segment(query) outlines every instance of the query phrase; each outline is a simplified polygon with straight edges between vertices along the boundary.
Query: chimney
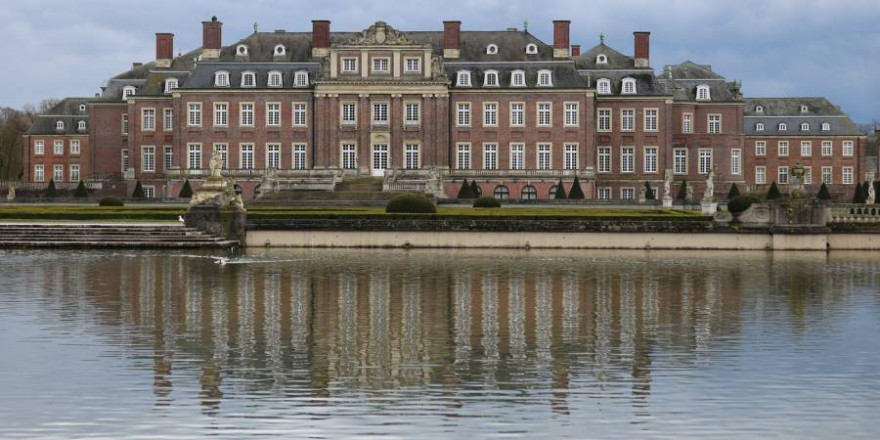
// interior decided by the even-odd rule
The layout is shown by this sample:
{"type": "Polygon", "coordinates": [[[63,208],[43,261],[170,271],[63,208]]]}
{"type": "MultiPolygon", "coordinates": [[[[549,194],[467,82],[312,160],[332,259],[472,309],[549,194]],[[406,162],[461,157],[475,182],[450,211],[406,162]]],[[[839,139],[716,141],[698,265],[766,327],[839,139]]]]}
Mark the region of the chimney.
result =
{"type": "Polygon", "coordinates": [[[168,33],[156,33],[156,68],[170,68],[173,57],[173,42],[174,34],[168,33]]]}
{"type": "Polygon", "coordinates": [[[578,57],[580,54],[581,46],[579,45],[572,45],[571,48],[571,57],[578,57]]]}
{"type": "Polygon", "coordinates": [[[650,50],[650,32],[642,31],[634,32],[634,57],[635,67],[640,68],[646,68],[650,67],[650,58],[649,54],[650,50]]]}
{"type": "Polygon", "coordinates": [[[553,20],[554,28],[554,58],[567,58],[570,56],[569,49],[569,44],[570,40],[569,36],[570,20],[553,20]]]}
{"type": "Polygon", "coordinates": [[[325,57],[329,56],[330,40],[330,20],[312,20],[313,27],[312,36],[312,57],[325,57]]]}
{"type": "Polygon", "coordinates": [[[460,55],[460,35],[461,21],[444,21],[443,42],[443,57],[447,59],[457,59],[460,55]]]}
{"type": "Polygon", "coordinates": [[[216,16],[215,16],[210,19],[212,20],[203,22],[203,35],[202,58],[208,60],[214,60],[219,59],[222,40],[222,22],[219,22],[216,16]]]}

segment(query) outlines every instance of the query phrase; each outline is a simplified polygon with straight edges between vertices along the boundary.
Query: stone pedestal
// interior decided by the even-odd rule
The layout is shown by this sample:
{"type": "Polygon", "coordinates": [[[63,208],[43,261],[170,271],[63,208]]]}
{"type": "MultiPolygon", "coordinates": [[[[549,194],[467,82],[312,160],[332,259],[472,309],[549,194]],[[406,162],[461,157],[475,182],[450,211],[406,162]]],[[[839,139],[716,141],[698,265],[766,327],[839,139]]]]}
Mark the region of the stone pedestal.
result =
{"type": "Polygon", "coordinates": [[[662,200],[662,206],[665,208],[669,208],[673,207],[673,201],[672,197],[666,196],[664,196],[662,200]]]}
{"type": "Polygon", "coordinates": [[[708,215],[713,216],[716,214],[717,210],[717,206],[718,204],[714,202],[701,202],[701,211],[703,215],[708,215]]]}
{"type": "Polygon", "coordinates": [[[235,207],[222,207],[214,205],[198,205],[190,207],[185,217],[185,222],[186,226],[205,232],[209,234],[222,237],[227,239],[236,240],[243,245],[245,242],[245,233],[246,211],[235,207]]]}

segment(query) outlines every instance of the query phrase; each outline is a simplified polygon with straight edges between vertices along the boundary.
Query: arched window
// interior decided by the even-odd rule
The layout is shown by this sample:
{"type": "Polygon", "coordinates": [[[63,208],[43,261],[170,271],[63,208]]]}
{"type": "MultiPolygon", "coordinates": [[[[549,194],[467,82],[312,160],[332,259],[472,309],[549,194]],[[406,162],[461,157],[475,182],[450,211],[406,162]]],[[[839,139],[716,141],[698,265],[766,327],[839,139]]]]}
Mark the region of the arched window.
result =
{"type": "Polygon", "coordinates": [[[764,123],[757,123],[755,127],[755,130],[758,132],[763,132],[765,127],[764,123]]]}
{"type": "Polygon", "coordinates": [[[274,49],[274,53],[276,56],[285,55],[286,51],[286,49],[284,45],[278,44],[280,45],[276,45],[274,49]]]}
{"type": "Polygon", "coordinates": [[[64,127],[65,125],[63,121],[57,121],[56,124],[56,130],[64,130],[64,127]]]}
{"type": "Polygon", "coordinates": [[[294,77],[294,87],[305,87],[309,85],[308,72],[306,71],[296,71],[294,77]]]}
{"type": "Polygon", "coordinates": [[[802,123],[800,127],[801,131],[810,131],[810,124],[805,122],[803,123],[802,123]]]}
{"type": "Polygon", "coordinates": [[[636,94],[636,83],[635,79],[631,78],[624,78],[622,81],[622,94],[636,94]]]}
{"type": "Polygon", "coordinates": [[[122,99],[125,100],[127,99],[131,96],[135,96],[136,94],[136,88],[133,86],[124,86],[122,92],[122,99]]]}
{"type": "Polygon", "coordinates": [[[552,74],[550,70],[538,70],[538,80],[537,85],[539,86],[548,87],[552,86],[552,74]]]}
{"type": "Polygon", "coordinates": [[[597,80],[596,86],[598,94],[605,95],[611,94],[611,80],[604,78],[597,80]]]}
{"type": "Polygon", "coordinates": [[[79,111],[81,112],[85,112],[86,110],[86,105],[84,104],[80,104],[79,107],[79,111]]]}
{"type": "Polygon", "coordinates": [[[707,101],[711,99],[710,90],[709,85],[698,85],[696,91],[696,100],[701,101],[707,101]]]}
{"type": "Polygon", "coordinates": [[[823,122],[825,123],[822,123],[821,128],[822,131],[830,131],[831,129],[831,124],[827,122],[823,122]]]}
{"type": "Polygon", "coordinates": [[[499,86],[498,72],[494,70],[486,70],[484,78],[484,87],[495,87],[499,86]]]}
{"type": "Polygon", "coordinates": [[[514,70],[511,74],[511,87],[525,87],[526,85],[525,76],[525,72],[521,70],[514,70]]]}
{"type": "Polygon", "coordinates": [[[275,71],[271,71],[268,75],[268,87],[282,87],[282,76],[281,72],[275,71]]]}
{"type": "Polygon", "coordinates": [[[787,124],[785,123],[779,123],[778,126],[778,131],[787,131],[787,124]]]}
{"type": "Polygon", "coordinates": [[[559,185],[552,185],[549,190],[548,198],[551,199],[551,200],[556,198],[556,193],[558,186],[559,185]]]}
{"type": "Polygon", "coordinates": [[[240,56],[244,56],[248,55],[248,47],[245,45],[241,44],[236,47],[236,55],[240,56]]]}
{"type": "Polygon", "coordinates": [[[607,64],[607,56],[604,54],[599,54],[596,58],[596,64],[607,64]]]}
{"type": "Polygon", "coordinates": [[[457,86],[462,87],[471,87],[471,75],[470,71],[458,71],[457,74],[457,86]]]}
{"type": "Polygon", "coordinates": [[[486,48],[486,53],[489,54],[497,54],[498,52],[498,46],[495,44],[489,44],[486,48]]]}
{"type": "Polygon", "coordinates": [[[495,199],[502,201],[509,200],[509,189],[503,185],[499,185],[495,187],[493,195],[495,199]]]}
{"type": "Polygon", "coordinates": [[[242,72],[241,85],[242,88],[251,88],[256,87],[256,77],[254,72],[248,72],[242,72]]]}
{"type": "Polygon", "coordinates": [[[229,73],[225,71],[219,71],[215,73],[215,87],[229,87],[229,73]]]}
{"type": "Polygon", "coordinates": [[[482,190],[480,186],[478,185],[474,185],[473,187],[475,194],[476,197],[481,197],[482,195],[482,190]]]}
{"type": "Polygon", "coordinates": [[[526,46],[526,54],[532,55],[533,54],[538,54],[538,49],[536,44],[531,43],[526,46]]]}
{"type": "Polygon", "coordinates": [[[167,94],[171,94],[174,90],[178,88],[179,84],[177,79],[175,78],[168,78],[165,82],[164,93],[167,94]]]}
{"type": "Polygon", "coordinates": [[[759,114],[763,114],[764,113],[764,109],[763,106],[759,105],[755,107],[755,112],[759,114]]]}
{"type": "Polygon", "coordinates": [[[537,190],[532,185],[528,185],[523,187],[521,193],[521,199],[529,201],[537,200],[537,190]]]}
{"type": "Polygon", "coordinates": [[[78,121],[78,131],[85,131],[86,129],[86,122],[81,120],[82,121],[78,121]]]}
{"type": "Polygon", "coordinates": [[[801,105],[800,107],[800,111],[803,115],[804,114],[809,112],[809,109],[807,105],[801,105]]]}

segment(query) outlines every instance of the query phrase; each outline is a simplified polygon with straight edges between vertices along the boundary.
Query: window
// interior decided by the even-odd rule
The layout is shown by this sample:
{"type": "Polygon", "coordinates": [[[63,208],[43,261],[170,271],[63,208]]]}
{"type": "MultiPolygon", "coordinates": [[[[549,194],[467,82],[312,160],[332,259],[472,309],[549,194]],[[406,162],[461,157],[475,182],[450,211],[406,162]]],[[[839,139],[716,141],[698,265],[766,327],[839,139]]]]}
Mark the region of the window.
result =
{"type": "Polygon", "coordinates": [[[733,175],[739,175],[742,173],[741,150],[739,149],[732,149],[730,159],[730,173],[733,175]]]}
{"type": "Polygon", "coordinates": [[[298,143],[294,143],[292,149],[292,169],[297,170],[305,170],[307,166],[306,144],[298,143]]]}
{"type": "Polygon", "coordinates": [[[499,185],[495,187],[493,194],[494,198],[502,201],[509,200],[509,188],[503,185],[499,185]]]}
{"type": "Polygon", "coordinates": [[[812,145],[811,141],[802,141],[801,144],[801,155],[802,157],[806,157],[811,156],[812,150],[812,145]]]}
{"type": "Polygon", "coordinates": [[[652,147],[644,147],[644,173],[658,173],[658,147],[652,147]]]}
{"type": "Polygon", "coordinates": [[[294,75],[294,87],[305,87],[309,85],[309,81],[308,72],[304,71],[297,71],[294,75]]]}
{"type": "Polygon", "coordinates": [[[79,139],[71,139],[70,142],[70,154],[73,155],[79,155],[81,151],[81,144],[79,139]]]}
{"type": "Polygon", "coordinates": [[[144,192],[144,198],[148,199],[152,199],[155,198],[155,186],[151,185],[143,185],[142,188],[144,192]]]}
{"type": "Polygon", "coordinates": [[[570,102],[564,104],[565,113],[564,118],[564,125],[570,127],[575,127],[579,125],[579,104],[570,102]]]}
{"type": "Polygon", "coordinates": [[[629,132],[634,131],[635,121],[635,109],[621,109],[621,131],[629,132]]]}
{"type": "Polygon", "coordinates": [[[785,123],[779,123],[778,126],[778,131],[787,131],[787,124],[785,123]]]}
{"type": "Polygon", "coordinates": [[[307,126],[307,107],[305,103],[293,103],[293,126],[299,127],[303,127],[307,126]]]}
{"type": "Polygon", "coordinates": [[[831,124],[827,122],[823,122],[821,126],[821,131],[826,132],[831,130],[831,124]]]}
{"type": "Polygon", "coordinates": [[[578,144],[564,144],[564,169],[569,170],[577,170],[579,167],[579,159],[578,144]]]}
{"type": "Polygon", "coordinates": [[[854,152],[854,142],[852,141],[843,141],[843,148],[842,155],[846,157],[850,157],[853,156],[854,152]]]}
{"type": "Polygon", "coordinates": [[[40,140],[36,140],[34,143],[34,154],[37,155],[43,155],[44,153],[44,141],[40,140]]]}
{"type": "Polygon", "coordinates": [[[373,170],[387,170],[389,163],[388,144],[373,144],[373,157],[372,166],[373,170]]]}
{"type": "Polygon", "coordinates": [[[63,155],[64,153],[64,141],[62,140],[56,140],[54,141],[54,145],[53,154],[56,155],[63,155]]]}
{"type": "Polygon", "coordinates": [[[164,123],[163,126],[164,131],[168,132],[173,131],[173,109],[167,108],[163,110],[164,115],[163,119],[164,123]]]}
{"type": "Polygon", "coordinates": [[[155,131],[155,109],[142,109],[142,131],[155,131]]]}
{"type": "Polygon", "coordinates": [[[764,113],[764,109],[763,106],[759,105],[755,107],[755,112],[758,114],[762,114],[764,113]]]}
{"type": "Polygon", "coordinates": [[[274,54],[277,55],[283,55],[286,53],[286,49],[284,45],[278,44],[280,45],[276,45],[274,49],[274,54]]]}
{"type": "Polygon", "coordinates": [[[808,123],[801,123],[800,128],[801,131],[810,131],[810,124],[808,123]]]}
{"type": "Polygon", "coordinates": [[[538,79],[537,86],[548,87],[552,86],[552,73],[548,70],[538,70],[538,79]]]}
{"type": "Polygon", "coordinates": [[[79,111],[81,112],[85,112],[86,110],[86,105],[84,104],[80,104],[79,107],[79,111]]]}
{"type": "Polygon", "coordinates": [[[276,126],[276,127],[281,125],[281,107],[280,103],[267,103],[267,116],[266,120],[267,122],[267,126],[276,126]]]}
{"type": "Polygon", "coordinates": [[[373,103],[373,111],[372,120],[374,125],[388,125],[388,103],[373,103]]]}
{"type": "Polygon", "coordinates": [[[658,131],[658,109],[644,109],[644,131],[658,131]]]}
{"type": "Polygon", "coordinates": [[[853,167],[843,167],[842,170],[842,183],[848,185],[849,185],[853,184],[853,167]]]}
{"type": "Polygon", "coordinates": [[[511,73],[511,86],[516,87],[526,87],[525,74],[522,70],[516,70],[511,73]]]}
{"type": "Polygon", "coordinates": [[[486,53],[489,54],[497,54],[498,52],[498,46],[495,44],[488,44],[486,48],[486,53]]]}
{"type": "Polygon", "coordinates": [[[173,166],[173,146],[164,146],[164,169],[167,170],[171,169],[173,166]]]}
{"type": "Polygon", "coordinates": [[[179,84],[177,79],[173,78],[169,78],[165,80],[164,91],[165,94],[170,94],[175,90],[177,89],[179,84]]]}
{"type": "Polygon", "coordinates": [[[236,49],[236,55],[244,56],[248,54],[248,47],[244,45],[238,45],[236,49]]]}
{"type": "Polygon", "coordinates": [[[497,126],[497,103],[484,103],[484,111],[483,126],[497,126]]]}
{"type": "Polygon", "coordinates": [[[405,125],[418,125],[420,122],[420,104],[417,102],[404,103],[405,111],[405,125]]]}
{"type": "Polygon", "coordinates": [[[629,201],[635,200],[635,189],[630,187],[631,188],[621,188],[620,191],[621,196],[621,200],[628,201],[629,201]]]}
{"type": "Polygon", "coordinates": [[[552,110],[551,109],[552,103],[537,103],[537,126],[542,127],[551,126],[552,122],[551,117],[552,110]]]}
{"type": "Polygon", "coordinates": [[[778,156],[783,157],[787,157],[789,154],[789,145],[788,141],[779,141],[778,144],[778,156]]]}
{"type": "Polygon", "coordinates": [[[699,174],[707,174],[711,171],[712,167],[712,149],[699,149],[699,174]]]}
{"type": "Polygon", "coordinates": [[[674,174],[684,175],[688,173],[687,154],[687,150],[683,148],[675,148],[673,151],[673,170],[674,174]]]}
{"type": "Polygon", "coordinates": [[[832,184],[833,182],[832,167],[830,166],[823,166],[821,169],[821,179],[822,183],[828,184],[832,184]]]}
{"type": "Polygon", "coordinates": [[[457,103],[457,126],[470,126],[471,122],[470,103],[457,103]]]}
{"type": "Polygon", "coordinates": [[[778,169],[777,180],[779,184],[788,184],[788,172],[789,170],[787,166],[780,166],[782,167],[778,167],[778,169]]]}
{"type": "Polygon", "coordinates": [[[188,103],[188,126],[202,126],[202,103],[188,103]]]}
{"type": "Polygon", "coordinates": [[[357,58],[351,57],[342,58],[342,72],[347,73],[353,73],[357,71],[357,58]]]}
{"type": "Polygon", "coordinates": [[[405,72],[410,73],[419,73],[421,70],[421,58],[405,58],[405,72]]]}
{"type": "Polygon", "coordinates": [[[471,75],[469,71],[459,71],[457,74],[457,86],[462,87],[467,87],[471,86],[471,75]]]}
{"type": "Polygon", "coordinates": [[[803,114],[805,114],[809,112],[809,109],[807,105],[801,105],[800,108],[800,112],[803,114]]]}
{"type": "Polygon", "coordinates": [[[229,73],[225,71],[219,71],[215,73],[215,87],[229,87],[229,73]]]}
{"type": "Polygon", "coordinates": [[[758,156],[766,156],[766,141],[756,141],[755,146],[755,155],[758,156]]]}
{"type": "Polygon", "coordinates": [[[266,145],[266,167],[269,169],[279,169],[281,165],[281,155],[280,153],[281,149],[281,145],[276,143],[271,143],[266,145]]]}
{"type": "Polygon", "coordinates": [[[755,131],[758,132],[763,132],[765,128],[765,127],[764,123],[757,123],[755,127],[755,131]]]}
{"type": "Polygon", "coordinates": [[[242,74],[241,85],[242,88],[252,88],[256,87],[256,83],[255,74],[252,72],[245,72],[242,74]]]}
{"type": "Polygon", "coordinates": [[[133,86],[125,86],[124,88],[123,86],[122,96],[122,100],[126,100],[130,97],[136,95],[136,88],[133,86]]]}
{"type": "Polygon", "coordinates": [[[357,163],[356,148],[355,144],[349,143],[343,143],[342,146],[342,165],[343,169],[357,169],[357,163]]]}
{"type": "Polygon", "coordinates": [[[126,137],[129,133],[129,118],[128,114],[123,114],[122,117],[122,135],[126,137]]]}
{"type": "Polygon", "coordinates": [[[524,126],[524,103],[516,103],[510,103],[510,126],[524,126]]]}
{"type": "Polygon", "coordinates": [[[484,82],[484,87],[495,87],[499,86],[498,72],[493,70],[485,71],[484,82]]]}
{"type": "Polygon", "coordinates": [[[611,147],[597,147],[598,155],[598,172],[603,173],[611,173],[611,147]]]}
{"type": "Polygon", "coordinates": [[[766,167],[764,166],[756,166],[755,169],[755,183],[758,184],[766,184],[766,167]]]}
{"type": "Polygon", "coordinates": [[[45,181],[44,170],[44,165],[40,164],[41,165],[35,165],[34,168],[34,181],[37,182],[43,182],[45,181]]]}
{"type": "Polygon", "coordinates": [[[254,103],[240,103],[240,126],[250,127],[254,126],[254,103]]]}
{"type": "Polygon", "coordinates": [[[63,182],[64,180],[64,166],[60,164],[57,164],[53,166],[53,179],[57,182],[63,182]]]}
{"type": "Polygon", "coordinates": [[[492,143],[483,145],[484,153],[483,169],[488,170],[496,170],[498,167],[498,151],[497,144],[492,143]]]}
{"type": "Polygon", "coordinates": [[[804,175],[804,179],[803,183],[808,185],[812,184],[812,167],[807,166],[804,170],[805,171],[804,175]]]}
{"type": "Polygon", "coordinates": [[[130,161],[128,151],[128,149],[122,149],[121,152],[122,171],[125,172],[129,170],[130,168],[130,161]]]}
{"type": "Polygon", "coordinates": [[[64,130],[64,125],[65,125],[63,121],[57,121],[56,124],[56,131],[57,129],[59,131],[64,130]]]}
{"type": "Polygon", "coordinates": [[[228,126],[228,103],[214,103],[214,127],[223,127],[228,126]]]}
{"type": "Polygon", "coordinates": [[[630,173],[634,172],[634,165],[635,147],[621,147],[620,172],[623,173],[630,173]]]}
{"type": "Polygon", "coordinates": [[[682,116],[682,132],[688,134],[693,133],[693,113],[684,113],[682,116]]]}
{"type": "Polygon", "coordinates": [[[622,80],[622,89],[621,94],[636,94],[636,83],[635,79],[631,78],[626,78],[622,80]]]}
{"type": "Polygon", "coordinates": [[[390,70],[389,66],[390,62],[389,58],[372,58],[372,73],[388,73],[390,70]]]}
{"type": "Polygon", "coordinates": [[[547,170],[551,169],[551,144],[542,143],[537,145],[537,169],[542,170],[547,170]]]}
{"type": "Polygon", "coordinates": [[[721,134],[721,114],[708,114],[708,133],[713,134],[721,134]]]}
{"type": "Polygon", "coordinates": [[[602,188],[598,188],[597,193],[598,200],[606,201],[611,200],[612,189],[609,187],[600,187],[602,188]]]}
{"type": "Polygon", "coordinates": [[[78,182],[80,179],[80,165],[78,164],[71,164],[69,167],[69,175],[70,179],[68,179],[72,182],[78,182]]]}
{"type": "Polygon", "coordinates": [[[601,95],[607,95],[611,94],[611,80],[602,78],[597,81],[597,93],[601,95]]]}
{"type": "Polygon", "coordinates": [[[596,63],[599,64],[607,64],[607,56],[604,54],[599,54],[596,59],[596,63]]]}
{"type": "Polygon", "coordinates": [[[188,144],[188,159],[187,168],[196,170],[201,169],[201,144],[196,143],[188,144]]]}
{"type": "Polygon", "coordinates": [[[607,132],[611,131],[611,109],[604,108],[606,109],[598,109],[597,130],[601,132],[607,132]]]}
{"type": "Polygon", "coordinates": [[[240,144],[240,169],[254,169],[254,144],[240,144]]]}
{"type": "Polygon", "coordinates": [[[521,193],[521,199],[528,201],[537,200],[537,192],[536,188],[530,185],[526,185],[528,186],[523,187],[521,193]]]}
{"type": "Polygon", "coordinates": [[[281,72],[275,71],[271,71],[268,75],[268,87],[279,88],[283,86],[282,80],[282,76],[281,72]]]}
{"type": "Polygon", "coordinates": [[[412,169],[412,170],[420,168],[420,149],[419,144],[409,143],[405,145],[404,158],[404,168],[407,169],[412,169]]]}
{"type": "Polygon", "coordinates": [[[711,98],[710,93],[710,89],[708,85],[698,85],[696,91],[696,100],[701,101],[709,101],[711,98]]]}
{"type": "Polygon", "coordinates": [[[510,143],[510,169],[515,170],[520,170],[524,169],[524,157],[525,145],[521,143],[510,143]]]}
{"type": "Polygon", "coordinates": [[[356,125],[356,103],[341,103],[341,120],[343,125],[356,125]]]}
{"type": "Polygon", "coordinates": [[[149,173],[155,172],[155,146],[142,146],[142,171],[149,173]]]}
{"type": "Polygon", "coordinates": [[[525,52],[530,55],[538,53],[538,49],[536,44],[531,43],[527,45],[526,44],[525,52]]]}
{"type": "Polygon", "coordinates": [[[78,121],[77,130],[81,132],[84,132],[86,129],[86,122],[84,121],[78,121]]]}
{"type": "Polygon", "coordinates": [[[471,168],[470,163],[470,144],[462,143],[457,145],[457,161],[456,165],[457,169],[462,170],[467,170],[471,168]]]}

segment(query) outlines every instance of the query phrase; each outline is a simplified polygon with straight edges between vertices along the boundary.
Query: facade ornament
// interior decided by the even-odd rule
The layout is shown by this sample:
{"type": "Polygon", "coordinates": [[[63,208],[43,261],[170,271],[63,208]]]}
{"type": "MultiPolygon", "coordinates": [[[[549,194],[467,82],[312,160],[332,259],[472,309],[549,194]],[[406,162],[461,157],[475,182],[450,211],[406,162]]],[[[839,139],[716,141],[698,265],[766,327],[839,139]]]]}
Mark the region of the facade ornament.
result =
{"type": "Polygon", "coordinates": [[[220,171],[221,171],[223,164],[222,155],[217,149],[213,153],[211,158],[209,162],[210,174],[211,177],[221,177],[220,171]]]}
{"type": "Polygon", "coordinates": [[[373,25],[361,32],[359,36],[349,40],[348,44],[353,45],[417,45],[412,41],[403,33],[386,24],[384,21],[376,21],[373,25]]]}

